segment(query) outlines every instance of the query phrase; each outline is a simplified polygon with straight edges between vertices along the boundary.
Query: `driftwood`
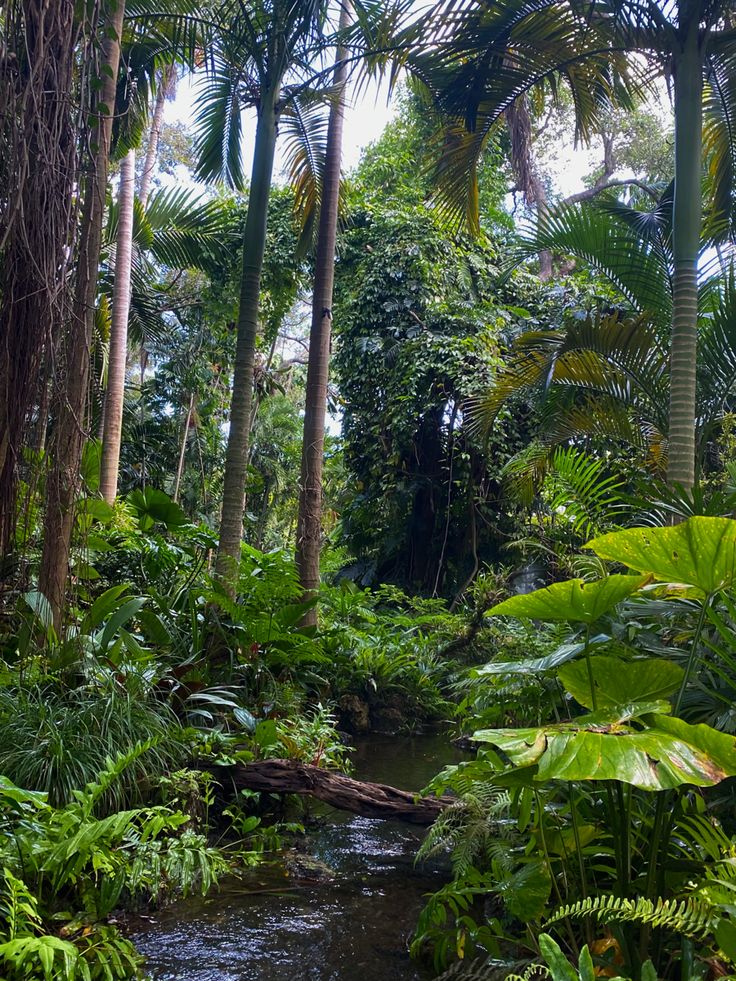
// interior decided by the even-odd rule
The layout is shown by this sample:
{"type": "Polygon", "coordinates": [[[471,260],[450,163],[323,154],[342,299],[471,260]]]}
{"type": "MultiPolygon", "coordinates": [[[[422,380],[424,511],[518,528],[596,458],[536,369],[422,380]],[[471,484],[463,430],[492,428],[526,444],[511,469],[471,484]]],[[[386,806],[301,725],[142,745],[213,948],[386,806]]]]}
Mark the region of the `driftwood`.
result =
{"type": "Polygon", "coordinates": [[[366,817],[397,820],[423,826],[431,825],[443,810],[454,800],[450,797],[424,797],[386,785],[356,780],[339,773],[291,760],[271,759],[224,767],[228,777],[237,788],[277,794],[310,795],[334,807],[366,817]]]}

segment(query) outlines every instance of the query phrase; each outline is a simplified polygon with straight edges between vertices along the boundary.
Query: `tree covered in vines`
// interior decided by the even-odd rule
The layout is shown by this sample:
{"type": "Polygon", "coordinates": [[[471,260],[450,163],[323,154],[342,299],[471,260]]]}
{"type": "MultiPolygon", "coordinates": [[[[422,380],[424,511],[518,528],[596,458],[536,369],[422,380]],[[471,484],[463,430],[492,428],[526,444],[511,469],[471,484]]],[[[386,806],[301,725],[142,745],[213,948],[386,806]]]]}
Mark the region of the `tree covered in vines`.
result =
{"type": "Polygon", "coordinates": [[[426,593],[456,594],[484,561],[495,560],[516,522],[513,506],[502,500],[500,477],[503,466],[529,437],[529,410],[507,414],[488,440],[474,432],[468,409],[493,381],[504,346],[517,329],[560,304],[554,290],[540,293],[539,285],[521,273],[507,283],[501,273],[509,220],[504,208],[500,157],[490,151],[481,169],[480,196],[484,230],[476,240],[450,234],[431,206],[429,130],[414,102],[405,101],[402,115],[364,158],[350,189],[349,210],[337,267],[335,375],[342,402],[344,445],[349,491],[342,513],[342,530],[356,560],[348,572],[363,582],[392,581],[426,593]]]}

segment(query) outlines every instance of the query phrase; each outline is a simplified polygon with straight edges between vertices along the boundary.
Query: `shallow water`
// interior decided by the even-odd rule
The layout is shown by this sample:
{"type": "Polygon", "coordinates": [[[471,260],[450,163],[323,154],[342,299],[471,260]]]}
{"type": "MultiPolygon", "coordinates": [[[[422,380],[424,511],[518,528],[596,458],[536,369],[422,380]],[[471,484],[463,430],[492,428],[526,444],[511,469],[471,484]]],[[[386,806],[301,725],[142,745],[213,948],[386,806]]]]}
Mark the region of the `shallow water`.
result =
{"type": "MultiPolygon", "coordinates": [[[[155,981],[372,981],[417,981],[428,976],[408,958],[407,944],[426,893],[440,886],[446,871],[436,865],[414,866],[414,856],[425,831],[398,823],[351,816],[327,808],[328,822],[309,837],[308,852],[335,870],[335,881],[297,886],[280,867],[261,867],[203,899],[186,900],[158,913],[146,931],[133,936],[139,948],[148,958],[148,970],[155,981]]],[[[359,744],[354,755],[355,776],[409,790],[420,790],[442,766],[459,758],[444,735],[408,738],[374,736],[359,744]]]]}

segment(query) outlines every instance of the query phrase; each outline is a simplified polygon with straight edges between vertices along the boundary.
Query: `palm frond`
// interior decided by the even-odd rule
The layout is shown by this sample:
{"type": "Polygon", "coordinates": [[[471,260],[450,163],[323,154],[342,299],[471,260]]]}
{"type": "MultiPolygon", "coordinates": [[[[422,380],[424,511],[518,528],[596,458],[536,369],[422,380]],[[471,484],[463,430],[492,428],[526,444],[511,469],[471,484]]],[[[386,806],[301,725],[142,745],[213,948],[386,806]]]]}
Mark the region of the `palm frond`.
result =
{"type": "Polygon", "coordinates": [[[671,261],[664,248],[663,241],[658,233],[662,217],[658,209],[651,214],[638,212],[620,205],[616,208],[592,204],[567,204],[540,214],[536,227],[528,230],[520,239],[513,258],[515,263],[544,251],[574,256],[588,263],[605,276],[639,313],[649,312],[663,327],[670,323],[672,302],[671,284],[671,261]]]}
{"type": "Polygon", "coordinates": [[[218,199],[204,199],[184,188],[168,188],[154,191],[148,199],[144,218],[150,232],[150,252],[155,260],[172,268],[198,268],[205,269],[215,267],[225,259],[232,249],[234,234],[228,213],[218,199]]]}
{"type": "Polygon", "coordinates": [[[245,183],[242,150],[242,111],[247,103],[242,88],[242,70],[229,60],[216,56],[210,60],[206,77],[200,86],[195,104],[196,110],[195,123],[198,133],[195,144],[198,161],[195,173],[198,178],[207,181],[221,181],[231,188],[242,189],[245,183]]]}
{"type": "Polygon", "coordinates": [[[326,110],[327,96],[308,89],[302,91],[286,103],[281,118],[279,130],[281,138],[285,172],[294,191],[294,209],[300,233],[300,245],[311,241],[320,206],[326,153],[329,115],[326,110]]]}

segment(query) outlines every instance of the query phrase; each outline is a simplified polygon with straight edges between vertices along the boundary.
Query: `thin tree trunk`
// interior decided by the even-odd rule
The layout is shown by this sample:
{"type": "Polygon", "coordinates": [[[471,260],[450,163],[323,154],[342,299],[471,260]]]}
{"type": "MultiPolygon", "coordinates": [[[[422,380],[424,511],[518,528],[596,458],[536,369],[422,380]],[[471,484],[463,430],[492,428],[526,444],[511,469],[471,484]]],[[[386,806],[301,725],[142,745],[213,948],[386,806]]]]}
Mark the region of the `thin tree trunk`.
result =
{"type": "Polygon", "coordinates": [[[60,374],[56,395],[57,411],[52,442],[52,466],[47,479],[46,507],[42,556],[39,584],[51,607],[57,633],[61,626],[74,518],[74,507],[79,485],[80,466],[85,435],[90,359],[94,327],[97,281],[105,207],[110,146],[124,12],[125,0],[117,0],[110,7],[103,29],[101,86],[93,111],[99,121],[89,171],[83,184],[83,204],[75,299],[73,315],[57,353],[57,370],[60,374]]]}
{"type": "Polygon", "coordinates": [[[163,124],[163,116],[166,99],[175,87],[176,77],[176,66],[171,65],[163,68],[161,72],[149,133],[149,139],[144,162],[138,196],[141,205],[145,208],[150,190],[151,182],[157,159],[161,133],[163,124]]]}
{"type": "Polygon", "coordinates": [[[673,312],[670,363],[671,388],[670,392],[668,482],[691,489],[695,478],[695,436],[698,291],[697,272],[702,216],[701,191],[702,156],[702,56],[699,43],[697,18],[694,18],[686,39],[674,62],[675,122],[675,181],[673,215],[673,245],[674,259],[673,312]]]}
{"type": "MultiPolygon", "coordinates": [[[[317,243],[306,389],[306,397],[302,453],[299,510],[296,539],[296,561],[305,599],[312,597],[319,588],[322,504],[322,479],[326,407],[330,354],[336,237],[338,217],[347,66],[344,62],[345,51],[338,47],[334,80],[337,96],[330,109],[317,243]]],[[[348,0],[344,0],[340,17],[340,29],[349,27],[352,12],[348,0]]],[[[305,624],[315,624],[317,619],[316,607],[312,607],[304,617],[305,624]]]]}
{"type": "MultiPolygon", "coordinates": [[[[526,204],[536,210],[539,225],[548,211],[547,194],[534,159],[532,125],[527,96],[520,96],[506,111],[506,119],[511,139],[511,161],[516,180],[517,189],[523,192],[526,204]]],[[[544,281],[549,280],[553,272],[551,251],[543,250],[538,254],[539,264],[539,278],[544,281]]]]}
{"type": "Polygon", "coordinates": [[[216,573],[231,592],[235,591],[242,538],[250,424],[253,395],[253,375],[258,323],[260,284],[266,241],[268,208],[277,134],[279,88],[272,92],[263,92],[257,125],[248,208],[243,243],[243,258],[230,420],[223,485],[223,496],[216,573]]]}
{"type": "Polygon", "coordinates": [[[135,193],[135,149],[130,149],[121,163],[118,203],[118,219],[108,372],[108,380],[105,398],[102,454],[100,478],[100,490],[105,501],[112,504],[117,494],[127,358],[127,341],[131,291],[132,249],[135,193]]]}
{"type": "Polygon", "coordinates": [[[195,397],[194,393],[191,393],[183,431],[178,462],[172,496],[174,502],[178,501],[180,485],[184,468],[187,439],[189,434],[194,405],[195,397]]]}

